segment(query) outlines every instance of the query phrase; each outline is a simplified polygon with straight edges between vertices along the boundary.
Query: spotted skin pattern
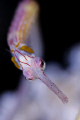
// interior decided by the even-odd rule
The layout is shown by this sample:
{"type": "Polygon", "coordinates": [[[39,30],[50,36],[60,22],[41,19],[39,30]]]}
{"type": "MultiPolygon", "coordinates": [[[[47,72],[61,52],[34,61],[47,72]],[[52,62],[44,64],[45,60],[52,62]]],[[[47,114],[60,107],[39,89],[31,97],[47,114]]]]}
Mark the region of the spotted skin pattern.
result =
{"type": "Polygon", "coordinates": [[[23,74],[27,80],[32,80],[39,79],[47,86],[61,99],[63,103],[67,103],[68,101],[68,99],[66,95],[62,93],[62,91],[47,77],[44,72],[45,67],[45,63],[41,58],[37,57],[35,57],[34,51],[29,47],[25,44],[25,40],[27,42],[28,39],[27,39],[31,30],[32,26],[34,23],[37,17],[39,11],[39,7],[37,3],[35,1],[29,0],[22,0],[24,1],[20,2],[16,11],[12,22],[11,21],[11,26],[10,26],[8,34],[7,39],[8,44],[12,53],[12,57],[11,60],[17,68],[23,71],[23,74]]]}

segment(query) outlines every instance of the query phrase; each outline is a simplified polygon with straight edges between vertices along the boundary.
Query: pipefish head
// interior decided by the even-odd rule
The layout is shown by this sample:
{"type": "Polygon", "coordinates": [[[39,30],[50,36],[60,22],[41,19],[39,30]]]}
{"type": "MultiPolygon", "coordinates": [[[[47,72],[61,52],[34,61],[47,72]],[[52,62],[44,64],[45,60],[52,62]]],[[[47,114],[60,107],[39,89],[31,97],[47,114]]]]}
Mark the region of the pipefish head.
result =
{"type": "Polygon", "coordinates": [[[67,103],[68,102],[68,98],[54,83],[47,77],[48,76],[44,74],[45,64],[45,63],[41,58],[37,57],[33,58],[31,63],[31,67],[27,67],[29,68],[23,70],[23,73],[26,78],[26,79],[31,80],[39,79],[48,87],[61,99],[63,103],[67,103]]]}
{"type": "Polygon", "coordinates": [[[45,61],[38,57],[34,57],[31,62],[31,67],[28,67],[23,70],[23,73],[26,78],[26,79],[31,80],[39,79],[40,74],[44,73],[45,67],[46,66],[45,61]]]}

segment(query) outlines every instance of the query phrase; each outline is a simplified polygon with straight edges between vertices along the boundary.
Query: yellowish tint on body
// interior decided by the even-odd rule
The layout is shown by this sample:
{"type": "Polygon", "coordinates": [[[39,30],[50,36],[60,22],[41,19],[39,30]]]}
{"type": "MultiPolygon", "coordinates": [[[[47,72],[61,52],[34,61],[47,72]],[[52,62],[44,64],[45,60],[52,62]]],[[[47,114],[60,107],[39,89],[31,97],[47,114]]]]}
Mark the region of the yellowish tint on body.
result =
{"type": "Polygon", "coordinates": [[[22,21],[22,24],[21,25],[18,33],[19,37],[19,41],[22,41],[23,42],[28,35],[29,32],[31,27],[32,27],[33,22],[34,22],[36,17],[39,10],[39,7],[37,3],[33,1],[30,2],[26,4],[28,5],[24,5],[24,6],[26,10],[25,16],[24,17],[22,21]]]}

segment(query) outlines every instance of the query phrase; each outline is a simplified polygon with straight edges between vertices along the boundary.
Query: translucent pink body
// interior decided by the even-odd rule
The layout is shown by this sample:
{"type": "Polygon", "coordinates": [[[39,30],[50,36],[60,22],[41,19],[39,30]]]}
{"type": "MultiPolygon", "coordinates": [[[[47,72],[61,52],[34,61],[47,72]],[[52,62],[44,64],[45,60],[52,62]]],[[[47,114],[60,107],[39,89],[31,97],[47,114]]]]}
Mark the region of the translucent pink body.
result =
{"type": "MultiPolygon", "coordinates": [[[[68,100],[67,96],[63,94],[55,84],[44,74],[45,64],[45,63],[41,58],[37,57],[35,57],[34,53],[30,53],[28,50],[28,52],[24,50],[20,50],[20,48],[23,46],[27,46],[24,44],[24,40],[22,38],[20,42],[19,38],[19,34],[18,34],[21,26],[22,24],[22,28],[23,28],[25,27],[25,22],[27,22],[27,18],[26,21],[23,21],[23,17],[24,19],[27,13],[25,9],[24,5],[27,6],[26,9],[28,6],[28,2],[24,1],[20,3],[18,9],[17,8],[16,13],[11,24],[8,35],[8,44],[10,48],[12,51],[12,55],[14,56],[15,60],[15,61],[20,68],[23,72],[23,76],[24,75],[26,79],[30,80],[39,79],[46,85],[61,99],[63,103],[67,103],[68,101],[68,100]]],[[[29,31],[30,31],[30,28],[28,27],[27,26],[24,32],[29,31]]],[[[22,29],[21,34],[21,36],[25,37],[22,35],[24,35],[23,33],[23,29],[22,29]]],[[[33,23],[34,20],[34,16],[31,18],[33,23]]],[[[30,19],[28,22],[29,22],[31,28],[32,24],[30,23],[30,19]]],[[[27,10],[31,10],[31,7],[34,7],[32,6],[27,10]]],[[[34,5],[34,3],[31,3],[31,5],[34,5]]],[[[35,3],[35,7],[37,6],[35,3]]],[[[28,37],[27,35],[26,38],[28,37]]],[[[33,8],[32,10],[34,10],[33,8]]]]}
{"type": "Polygon", "coordinates": [[[13,18],[13,22],[12,20],[11,25],[9,29],[8,36],[8,40],[7,38],[8,44],[8,45],[11,47],[9,48],[14,50],[14,46],[15,48],[14,43],[16,45],[20,42],[18,38],[18,35],[14,33],[17,32],[18,34],[20,27],[20,26],[25,15],[26,11],[23,7],[24,4],[28,4],[26,3],[28,2],[24,1],[20,3],[19,4],[18,9],[17,9],[14,17],[13,18]]]}

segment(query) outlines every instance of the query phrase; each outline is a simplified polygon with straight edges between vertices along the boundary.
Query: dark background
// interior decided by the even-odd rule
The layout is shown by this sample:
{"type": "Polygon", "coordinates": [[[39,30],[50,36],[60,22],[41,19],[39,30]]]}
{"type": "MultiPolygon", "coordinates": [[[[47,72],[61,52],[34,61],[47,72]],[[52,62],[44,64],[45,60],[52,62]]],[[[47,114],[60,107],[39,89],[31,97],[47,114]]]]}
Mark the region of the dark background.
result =
{"type": "MultiPolygon", "coordinates": [[[[76,43],[80,43],[80,21],[79,16],[80,18],[80,10],[77,2],[77,6],[75,3],[68,3],[66,2],[62,3],[57,1],[55,2],[47,0],[37,0],[40,6],[40,16],[39,16],[42,32],[45,48],[45,61],[49,62],[50,61],[55,61],[60,63],[64,69],[69,65],[63,61],[67,56],[67,54],[64,54],[65,52],[70,50],[71,46],[75,45],[76,43]]],[[[7,33],[13,16],[16,8],[17,8],[18,2],[21,0],[0,0],[0,93],[2,93],[7,90],[15,90],[18,85],[21,71],[16,68],[11,61],[11,56],[9,52],[6,50],[9,50],[9,48],[7,45],[7,33]]]]}

